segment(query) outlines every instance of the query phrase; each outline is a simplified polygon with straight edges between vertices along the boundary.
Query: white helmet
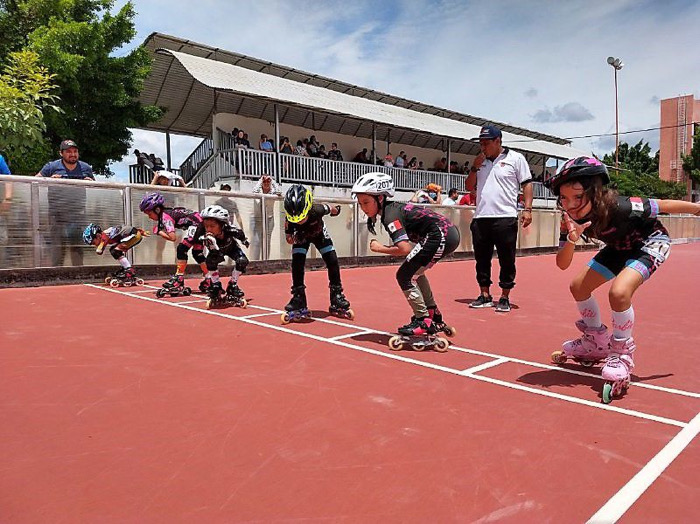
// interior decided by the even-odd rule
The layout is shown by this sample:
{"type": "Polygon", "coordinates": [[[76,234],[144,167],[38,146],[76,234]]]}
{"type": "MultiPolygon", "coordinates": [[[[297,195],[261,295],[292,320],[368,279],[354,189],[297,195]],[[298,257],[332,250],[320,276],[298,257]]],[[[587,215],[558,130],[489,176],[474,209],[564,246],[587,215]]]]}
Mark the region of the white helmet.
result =
{"type": "Polygon", "coordinates": [[[229,223],[230,218],[228,210],[218,205],[212,205],[205,208],[201,211],[200,216],[204,219],[209,218],[218,220],[227,224],[229,223]]]}
{"type": "Polygon", "coordinates": [[[354,197],[358,194],[383,195],[393,198],[395,191],[393,180],[391,176],[382,172],[372,172],[361,175],[353,185],[351,192],[354,197]]]}

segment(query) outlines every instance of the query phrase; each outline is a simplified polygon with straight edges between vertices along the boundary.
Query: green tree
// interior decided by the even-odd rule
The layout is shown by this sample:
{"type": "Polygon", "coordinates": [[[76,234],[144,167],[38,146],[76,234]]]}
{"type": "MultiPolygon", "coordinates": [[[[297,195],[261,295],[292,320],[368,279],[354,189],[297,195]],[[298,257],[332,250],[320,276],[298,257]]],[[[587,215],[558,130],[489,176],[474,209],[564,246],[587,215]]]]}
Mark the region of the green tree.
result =
{"type": "Polygon", "coordinates": [[[696,183],[700,184],[700,125],[696,125],[693,139],[693,143],[690,155],[683,155],[682,158],[684,172],[693,179],[696,183]]]}
{"type": "MultiPolygon", "coordinates": [[[[143,107],[137,99],[152,64],[146,49],[139,47],[127,53],[121,48],[135,37],[133,4],[129,1],[115,13],[111,13],[115,0],[0,0],[0,29],[3,39],[0,49],[0,61],[6,60],[7,53],[21,49],[27,49],[37,53],[41,62],[55,77],[62,113],[45,113],[46,128],[45,136],[54,150],[63,138],[72,138],[80,145],[82,159],[93,165],[96,172],[109,175],[108,164],[126,155],[131,142],[130,127],[142,127],[158,119],[163,112],[157,107],[143,107]]],[[[30,168],[38,170],[44,162],[30,168]]]]}
{"type": "Polygon", "coordinates": [[[57,100],[54,92],[53,76],[39,64],[36,53],[24,51],[9,54],[8,59],[0,78],[0,143],[15,171],[21,172],[21,159],[25,158],[28,152],[34,148],[42,148],[45,142],[43,135],[46,129],[44,113],[60,113],[55,104],[57,100]]]}
{"type": "MultiPolygon", "coordinates": [[[[611,180],[621,195],[663,199],[680,199],[686,195],[686,188],[684,184],[661,180],[659,176],[659,155],[658,151],[652,157],[650,145],[642,140],[633,146],[623,142],[619,143],[619,170],[610,170],[611,180]]],[[[602,160],[606,165],[615,165],[615,151],[604,156],[602,160]]]]}

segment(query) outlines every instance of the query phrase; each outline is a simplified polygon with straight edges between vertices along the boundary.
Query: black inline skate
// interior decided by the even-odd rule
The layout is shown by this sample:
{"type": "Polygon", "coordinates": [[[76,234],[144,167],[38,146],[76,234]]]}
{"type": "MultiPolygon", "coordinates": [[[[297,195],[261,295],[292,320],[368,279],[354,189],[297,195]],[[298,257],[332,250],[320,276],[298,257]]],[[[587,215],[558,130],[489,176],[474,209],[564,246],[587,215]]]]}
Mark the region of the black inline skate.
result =
{"type": "Polygon", "coordinates": [[[305,286],[292,286],[292,297],[289,303],[285,307],[286,312],[281,315],[282,324],[286,324],[311,317],[311,312],[308,310],[305,292],[305,286]]]}
{"type": "Polygon", "coordinates": [[[156,296],[159,298],[163,298],[166,294],[171,297],[184,296],[188,296],[192,293],[191,288],[185,286],[184,275],[173,275],[168,281],[163,284],[162,288],[156,291],[156,296]]]}
{"type": "Polygon", "coordinates": [[[206,277],[200,282],[199,287],[199,289],[201,293],[203,293],[207,294],[212,285],[212,280],[210,277],[206,277]]]}
{"type": "Polygon", "coordinates": [[[329,313],[338,317],[353,320],[354,318],[354,311],[350,308],[350,304],[343,293],[343,289],[341,285],[330,285],[330,302],[329,313]]]}
{"type": "Polygon", "coordinates": [[[120,270],[105,278],[105,283],[113,287],[122,287],[139,286],[144,285],[144,279],[137,277],[137,276],[133,268],[125,269],[121,268],[120,270]]]}
{"type": "Polygon", "coordinates": [[[444,321],[442,315],[437,306],[433,307],[429,307],[428,312],[429,316],[432,321],[431,329],[434,334],[441,332],[445,334],[446,336],[451,338],[456,335],[456,329],[452,326],[447,325],[444,321]]]}
{"type": "Polygon", "coordinates": [[[209,299],[206,304],[207,309],[215,309],[229,307],[233,306],[234,307],[246,308],[248,301],[244,298],[244,294],[236,284],[231,281],[230,280],[225,293],[220,282],[216,282],[212,284],[208,291],[209,299]]]}
{"type": "Polygon", "coordinates": [[[410,322],[402,327],[398,328],[398,335],[391,337],[388,342],[389,348],[395,351],[401,350],[403,346],[407,344],[417,351],[434,348],[437,352],[443,352],[447,351],[449,344],[448,340],[436,335],[439,331],[435,330],[431,317],[419,318],[412,316],[410,322]]]}

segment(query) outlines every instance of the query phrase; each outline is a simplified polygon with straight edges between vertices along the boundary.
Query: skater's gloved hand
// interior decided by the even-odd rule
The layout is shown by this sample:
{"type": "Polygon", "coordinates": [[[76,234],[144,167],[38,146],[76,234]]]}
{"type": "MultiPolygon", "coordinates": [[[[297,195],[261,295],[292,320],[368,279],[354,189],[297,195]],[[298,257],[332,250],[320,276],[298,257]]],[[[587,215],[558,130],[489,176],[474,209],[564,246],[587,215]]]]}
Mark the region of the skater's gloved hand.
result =
{"type": "Polygon", "coordinates": [[[337,216],[339,215],[341,211],[341,206],[339,205],[335,205],[337,206],[332,207],[330,213],[331,216],[337,216]]]}
{"type": "Polygon", "coordinates": [[[243,243],[243,244],[247,249],[250,245],[250,243],[247,238],[245,239],[244,239],[242,243],[243,243]]]}
{"type": "Polygon", "coordinates": [[[218,251],[219,249],[216,239],[211,233],[208,233],[202,237],[201,236],[201,241],[202,239],[204,245],[211,251],[218,251]]]}

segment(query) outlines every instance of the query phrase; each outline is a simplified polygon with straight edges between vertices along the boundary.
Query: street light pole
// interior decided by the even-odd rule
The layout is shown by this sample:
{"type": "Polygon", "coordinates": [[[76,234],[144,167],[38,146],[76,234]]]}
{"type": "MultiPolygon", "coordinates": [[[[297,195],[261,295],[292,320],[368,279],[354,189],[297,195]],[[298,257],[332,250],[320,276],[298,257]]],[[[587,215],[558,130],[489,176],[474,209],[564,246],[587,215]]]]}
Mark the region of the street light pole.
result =
{"type": "Polygon", "coordinates": [[[618,98],[618,87],[617,74],[624,66],[620,58],[608,57],[607,62],[610,65],[614,68],[615,99],[615,108],[616,130],[615,164],[615,168],[617,169],[619,164],[619,121],[618,98]]]}

